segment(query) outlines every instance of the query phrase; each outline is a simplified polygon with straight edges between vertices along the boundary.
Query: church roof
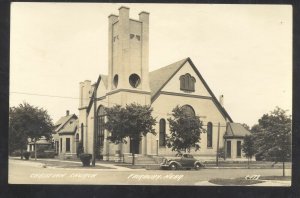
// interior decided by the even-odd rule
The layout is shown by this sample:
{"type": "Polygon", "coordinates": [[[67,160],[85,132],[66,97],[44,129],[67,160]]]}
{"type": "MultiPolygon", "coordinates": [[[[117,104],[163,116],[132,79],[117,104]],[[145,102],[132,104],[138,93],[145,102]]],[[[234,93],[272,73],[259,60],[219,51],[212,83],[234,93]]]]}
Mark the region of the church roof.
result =
{"type": "Polygon", "coordinates": [[[161,89],[169,80],[181,67],[186,62],[188,58],[186,58],[176,62],[169,65],[153,71],[149,73],[149,77],[151,94],[151,98],[153,98],[161,89]]]}
{"type": "Polygon", "coordinates": [[[228,123],[227,125],[226,132],[224,136],[229,138],[232,137],[244,137],[245,135],[249,135],[251,134],[250,131],[247,130],[242,124],[236,123],[228,123]]]}

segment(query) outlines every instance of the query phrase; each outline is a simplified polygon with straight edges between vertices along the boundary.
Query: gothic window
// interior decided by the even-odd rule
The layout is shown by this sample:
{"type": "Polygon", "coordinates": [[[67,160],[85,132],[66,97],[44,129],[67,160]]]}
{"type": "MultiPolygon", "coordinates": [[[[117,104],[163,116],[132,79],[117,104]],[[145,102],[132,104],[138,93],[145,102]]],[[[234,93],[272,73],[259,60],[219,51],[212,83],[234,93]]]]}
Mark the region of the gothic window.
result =
{"type": "Polygon", "coordinates": [[[166,136],[166,123],[165,119],[160,119],[159,126],[159,146],[165,146],[166,144],[166,140],[165,142],[166,136]]]}
{"type": "Polygon", "coordinates": [[[185,105],[181,107],[186,115],[191,116],[195,116],[195,112],[193,108],[189,105],[185,105]]]}
{"type": "Polygon", "coordinates": [[[195,78],[188,73],[187,73],[184,75],[180,76],[180,90],[187,91],[195,91],[195,82],[196,82],[195,78]]]}
{"type": "Polygon", "coordinates": [[[100,150],[104,149],[103,148],[104,142],[104,132],[105,116],[105,111],[103,106],[98,107],[97,116],[96,135],[96,143],[97,151],[96,149],[97,154],[96,154],[98,158],[100,155],[100,150]]]}
{"type": "Polygon", "coordinates": [[[212,135],[213,127],[211,122],[208,122],[207,125],[207,147],[210,148],[212,147],[212,135]]]}

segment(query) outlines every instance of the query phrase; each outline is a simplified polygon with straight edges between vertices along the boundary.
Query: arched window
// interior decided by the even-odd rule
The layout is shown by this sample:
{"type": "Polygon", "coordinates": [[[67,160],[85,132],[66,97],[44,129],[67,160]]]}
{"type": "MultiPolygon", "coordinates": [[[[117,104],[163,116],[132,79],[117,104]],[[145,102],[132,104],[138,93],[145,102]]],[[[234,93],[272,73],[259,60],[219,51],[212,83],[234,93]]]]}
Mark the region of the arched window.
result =
{"type": "Polygon", "coordinates": [[[211,122],[208,122],[207,125],[207,147],[210,148],[212,147],[212,137],[213,133],[212,135],[213,129],[213,127],[211,122]]]}
{"type": "Polygon", "coordinates": [[[165,119],[160,119],[159,126],[159,146],[165,146],[166,144],[166,139],[165,141],[166,137],[166,123],[165,119]]]}
{"type": "Polygon", "coordinates": [[[105,115],[105,110],[103,106],[100,106],[98,109],[97,114],[97,118],[96,123],[97,121],[96,136],[96,156],[99,157],[100,157],[101,153],[103,149],[104,141],[104,133],[105,115]]]}
{"type": "Polygon", "coordinates": [[[182,108],[184,113],[189,116],[195,116],[195,112],[193,108],[189,105],[185,105],[180,108],[182,108]]]}
{"type": "Polygon", "coordinates": [[[196,82],[195,78],[188,73],[187,73],[184,75],[180,76],[180,90],[187,91],[192,92],[190,91],[195,91],[195,82],[196,82]]]}
{"type": "Polygon", "coordinates": [[[79,135],[80,134],[76,133],[75,140],[75,142],[79,142],[79,135]]]}

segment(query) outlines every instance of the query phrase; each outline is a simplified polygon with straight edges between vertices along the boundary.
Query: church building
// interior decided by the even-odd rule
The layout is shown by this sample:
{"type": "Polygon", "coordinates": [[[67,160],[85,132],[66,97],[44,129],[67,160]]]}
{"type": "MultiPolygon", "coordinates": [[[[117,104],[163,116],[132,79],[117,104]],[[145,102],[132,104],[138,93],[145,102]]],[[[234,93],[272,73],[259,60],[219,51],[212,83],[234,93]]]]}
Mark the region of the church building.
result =
{"type": "Polygon", "coordinates": [[[244,136],[250,133],[240,124],[234,123],[222,104],[222,96],[219,102],[190,58],[186,58],[175,62],[149,73],[149,13],[143,11],[139,13],[138,19],[133,19],[129,17],[129,8],[123,6],[119,8],[119,14],[115,15],[111,14],[108,18],[108,74],[104,75],[100,74],[95,84],[88,80],[80,83],[79,89],[80,97],[79,104],[78,129],[75,134],[83,144],[84,153],[92,153],[95,144],[97,158],[105,160],[115,160],[115,155],[124,156],[130,156],[134,148],[140,156],[174,156],[176,153],[166,146],[166,136],[170,134],[168,121],[173,109],[178,105],[190,113],[199,116],[202,121],[207,132],[201,134],[200,150],[197,151],[191,150],[191,154],[199,158],[210,158],[215,159],[217,147],[225,149],[227,159],[233,159],[244,158],[241,149],[244,136]],[[153,117],[156,118],[157,123],[155,127],[156,135],[150,134],[144,136],[140,142],[130,142],[128,139],[127,144],[117,144],[111,143],[106,139],[110,132],[104,129],[105,117],[104,107],[112,107],[116,105],[124,106],[131,103],[137,103],[143,105],[150,105],[153,109],[153,117]]]}

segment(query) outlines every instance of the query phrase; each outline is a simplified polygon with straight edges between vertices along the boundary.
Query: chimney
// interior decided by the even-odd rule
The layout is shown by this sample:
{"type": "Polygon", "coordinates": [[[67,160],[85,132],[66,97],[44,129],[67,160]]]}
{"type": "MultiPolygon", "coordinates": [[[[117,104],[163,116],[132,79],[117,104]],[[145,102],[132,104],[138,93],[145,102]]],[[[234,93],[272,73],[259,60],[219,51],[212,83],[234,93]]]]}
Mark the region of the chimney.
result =
{"type": "Polygon", "coordinates": [[[223,108],[224,106],[224,95],[220,95],[219,102],[220,103],[223,108]]]}
{"type": "Polygon", "coordinates": [[[66,111],[66,116],[69,116],[69,110],[66,111]]]}

